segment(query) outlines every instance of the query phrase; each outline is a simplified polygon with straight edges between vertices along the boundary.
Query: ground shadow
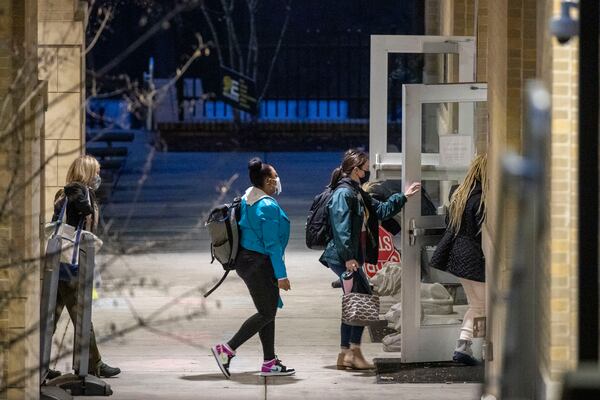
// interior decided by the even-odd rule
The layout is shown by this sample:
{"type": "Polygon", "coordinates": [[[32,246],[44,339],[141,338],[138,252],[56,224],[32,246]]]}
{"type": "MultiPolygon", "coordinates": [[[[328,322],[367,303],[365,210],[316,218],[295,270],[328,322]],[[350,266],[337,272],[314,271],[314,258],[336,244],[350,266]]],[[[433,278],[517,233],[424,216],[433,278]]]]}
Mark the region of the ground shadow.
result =
{"type": "MultiPolygon", "coordinates": [[[[342,373],[351,374],[352,376],[367,377],[372,376],[376,376],[376,371],[375,369],[369,370],[359,370],[347,369],[345,370],[339,370],[341,374],[342,373]]],[[[324,369],[334,370],[338,370],[337,366],[335,365],[326,365],[328,366],[323,366],[324,369]]]]}
{"type": "Polygon", "coordinates": [[[280,386],[294,384],[299,382],[303,380],[303,379],[298,378],[295,376],[275,376],[277,377],[272,377],[266,378],[267,380],[267,385],[270,386],[280,386]]]}
{"type": "Polygon", "coordinates": [[[215,373],[192,375],[185,375],[180,377],[179,379],[191,381],[206,382],[212,381],[213,382],[221,382],[225,383],[229,381],[245,385],[255,385],[257,386],[264,385],[264,378],[260,377],[257,372],[244,372],[242,373],[235,373],[231,375],[231,379],[227,380],[222,373],[215,373]]]}
{"type": "MultiPolygon", "coordinates": [[[[260,376],[257,372],[244,372],[242,373],[235,373],[231,375],[230,381],[245,385],[257,385],[255,386],[265,385],[265,378],[260,376]]],[[[228,380],[220,373],[211,373],[209,374],[185,375],[180,377],[179,379],[191,381],[206,382],[212,381],[213,382],[227,382],[228,380]]],[[[267,378],[267,384],[276,386],[294,384],[303,380],[293,376],[281,376],[277,377],[273,377],[267,378]]]]}

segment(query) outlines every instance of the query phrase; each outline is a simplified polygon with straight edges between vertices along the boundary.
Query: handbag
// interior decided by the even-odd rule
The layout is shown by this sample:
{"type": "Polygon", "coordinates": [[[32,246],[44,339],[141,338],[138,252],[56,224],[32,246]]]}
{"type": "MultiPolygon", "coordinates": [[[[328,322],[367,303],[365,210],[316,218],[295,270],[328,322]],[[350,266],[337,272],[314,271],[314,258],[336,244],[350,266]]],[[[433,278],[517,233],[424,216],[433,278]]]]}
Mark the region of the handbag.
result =
{"type": "Polygon", "coordinates": [[[79,250],[84,219],[81,220],[77,227],[67,224],[65,219],[68,200],[65,196],[65,201],[54,227],[54,231],[52,237],[61,237],[59,280],[65,281],[69,281],[76,276],[79,268],[79,250]]]}
{"type": "Polygon", "coordinates": [[[429,263],[429,267],[444,271],[448,270],[448,264],[455,237],[453,229],[446,229],[441,239],[438,243],[429,263]]]}
{"type": "Polygon", "coordinates": [[[342,298],[342,322],[348,325],[355,326],[364,326],[373,325],[379,323],[379,317],[380,303],[379,296],[373,294],[368,284],[360,281],[365,280],[359,275],[360,279],[355,279],[352,276],[353,282],[351,293],[345,293],[342,298]],[[361,282],[364,289],[366,285],[368,293],[359,293],[361,282]]]}

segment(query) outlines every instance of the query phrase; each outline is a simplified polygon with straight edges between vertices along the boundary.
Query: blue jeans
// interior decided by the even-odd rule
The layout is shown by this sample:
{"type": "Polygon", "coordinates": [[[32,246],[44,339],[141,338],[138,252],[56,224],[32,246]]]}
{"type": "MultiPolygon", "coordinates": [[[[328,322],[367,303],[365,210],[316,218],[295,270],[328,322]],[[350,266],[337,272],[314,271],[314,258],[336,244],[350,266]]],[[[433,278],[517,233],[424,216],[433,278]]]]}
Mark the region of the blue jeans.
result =
{"type": "MultiPolygon", "coordinates": [[[[341,347],[348,348],[350,347],[350,344],[360,345],[364,329],[364,326],[354,326],[348,325],[342,322],[340,332],[341,330],[341,347]]],[[[341,280],[341,275],[346,271],[346,267],[344,265],[334,264],[328,264],[328,266],[341,280]]],[[[363,272],[362,267],[359,271],[362,278],[367,279],[363,272]]]]}

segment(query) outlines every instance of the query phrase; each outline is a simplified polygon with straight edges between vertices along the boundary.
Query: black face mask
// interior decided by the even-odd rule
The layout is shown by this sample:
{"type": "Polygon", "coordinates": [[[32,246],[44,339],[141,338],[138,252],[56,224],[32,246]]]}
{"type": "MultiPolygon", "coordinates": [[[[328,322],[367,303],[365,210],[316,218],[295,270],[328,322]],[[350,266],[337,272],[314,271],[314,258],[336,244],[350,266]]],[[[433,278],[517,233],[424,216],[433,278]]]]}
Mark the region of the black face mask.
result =
{"type": "Polygon", "coordinates": [[[363,171],[365,175],[361,178],[359,178],[361,186],[362,185],[363,185],[369,181],[370,177],[370,171],[363,171]]]}

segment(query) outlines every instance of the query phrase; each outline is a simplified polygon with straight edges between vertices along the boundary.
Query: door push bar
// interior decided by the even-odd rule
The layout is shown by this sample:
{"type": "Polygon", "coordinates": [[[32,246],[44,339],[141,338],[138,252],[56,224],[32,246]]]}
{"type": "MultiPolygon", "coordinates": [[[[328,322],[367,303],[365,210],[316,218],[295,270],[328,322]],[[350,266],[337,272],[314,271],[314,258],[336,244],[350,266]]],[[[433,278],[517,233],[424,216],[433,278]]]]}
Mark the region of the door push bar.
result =
{"type": "Polygon", "coordinates": [[[415,219],[411,219],[409,226],[409,245],[414,246],[418,237],[427,236],[436,236],[443,235],[446,229],[447,228],[423,228],[417,227],[415,219]]]}

